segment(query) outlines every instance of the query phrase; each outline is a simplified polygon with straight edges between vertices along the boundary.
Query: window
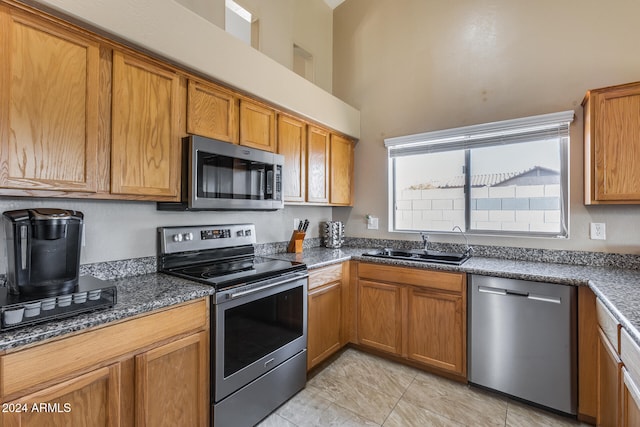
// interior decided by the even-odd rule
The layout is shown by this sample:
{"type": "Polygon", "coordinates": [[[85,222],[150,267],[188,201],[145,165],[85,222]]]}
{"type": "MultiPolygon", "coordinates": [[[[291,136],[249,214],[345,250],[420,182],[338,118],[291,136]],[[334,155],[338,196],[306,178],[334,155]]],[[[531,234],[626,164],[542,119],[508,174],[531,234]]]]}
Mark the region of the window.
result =
{"type": "Polygon", "coordinates": [[[389,163],[389,231],[414,231],[451,232],[456,225],[468,233],[525,236],[568,237],[568,166],[569,128],[575,112],[563,112],[386,139],[389,163]]]}
{"type": "Polygon", "coordinates": [[[313,56],[312,54],[296,44],[293,44],[293,71],[304,78],[314,83],[314,77],[313,56]]]}
{"type": "Polygon", "coordinates": [[[259,49],[259,21],[247,10],[232,0],[225,0],[225,28],[227,32],[238,38],[248,45],[256,49],[259,49]]]}

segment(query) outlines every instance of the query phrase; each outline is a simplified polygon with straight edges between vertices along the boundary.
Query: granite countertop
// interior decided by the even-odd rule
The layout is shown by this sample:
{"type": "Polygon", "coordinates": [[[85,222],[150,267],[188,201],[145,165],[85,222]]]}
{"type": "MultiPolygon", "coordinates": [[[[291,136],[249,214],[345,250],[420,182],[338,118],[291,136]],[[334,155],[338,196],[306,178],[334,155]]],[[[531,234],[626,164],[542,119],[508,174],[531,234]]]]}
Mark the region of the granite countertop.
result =
{"type": "Polygon", "coordinates": [[[127,318],[169,306],[211,295],[213,291],[212,287],[160,273],[152,273],[105,281],[109,285],[115,285],[117,290],[117,302],[113,308],[94,311],[67,318],[15,329],[0,333],[0,352],[73,332],[127,318]]]}
{"type": "Polygon", "coordinates": [[[589,286],[636,342],[640,346],[640,270],[605,267],[598,267],[564,264],[501,259],[497,258],[473,257],[460,266],[455,266],[415,261],[392,260],[363,256],[370,248],[345,247],[338,249],[319,248],[307,249],[301,254],[280,253],[269,256],[305,262],[309,268],[317,268],[334,263],[346,261],[350,259],[392,265],[476,274],[577,286],[589,286]]]}

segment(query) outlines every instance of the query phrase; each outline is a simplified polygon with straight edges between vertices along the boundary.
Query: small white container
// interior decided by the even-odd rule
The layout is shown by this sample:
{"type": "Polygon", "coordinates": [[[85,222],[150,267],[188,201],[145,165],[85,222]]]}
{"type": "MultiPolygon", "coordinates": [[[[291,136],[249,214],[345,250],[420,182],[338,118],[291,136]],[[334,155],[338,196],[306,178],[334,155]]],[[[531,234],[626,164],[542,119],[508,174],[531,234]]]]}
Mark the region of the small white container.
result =
{"type": "Polygon", "coordinates": [[[42,299],[42,304],[41,309],[44,311],[50,310],[55,308],[56,304],[56,298],[48,298],[43,300],[42,299]]]}
{"type": "Polygon", "coordinates": [[[41,309],[41,302],[39,301],[37,302],[25,304],[24,308],[25,308],[24,316],[27,318],[30,317],[34,317],[40,315],[41,309]]]}
{"type": "Polygon", "coordinates": [[[70,305],[72,300],[72,295],[63,295],[65,296],[61,296],[57,297],[57,302],[59,307],[65,307],[70,305]]]}
{"type": "Polygon", "coordinates": [[[87,292],[80,292],[78,293],[74,293],[73,296],[73,302],[76,304],[81,304],[86,302],[87,298],[87,292]]]}
{"type": "Polygon", "coordinates": [[[4,321],[5,325],[12,325],[20,323],[23,319],[24,311],[26,310],[23,308],[19,308],[21,309],[9,310],[4,312],[4,321]]]}
{"type": "Polygon", "coordinates": [[[100,299],[101,293],[101,289],[96,289],[98,290],[93,290],[88,292],[88,299],[91,300],[96,300],[100,299]]]}

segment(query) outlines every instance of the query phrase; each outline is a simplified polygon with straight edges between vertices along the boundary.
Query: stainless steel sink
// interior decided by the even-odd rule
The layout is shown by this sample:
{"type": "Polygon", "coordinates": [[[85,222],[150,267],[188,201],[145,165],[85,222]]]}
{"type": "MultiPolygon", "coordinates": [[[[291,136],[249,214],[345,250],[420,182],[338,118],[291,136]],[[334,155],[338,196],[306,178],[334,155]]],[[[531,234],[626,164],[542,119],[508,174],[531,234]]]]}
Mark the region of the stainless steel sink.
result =
{"type": "Polygon", "coordinates": [[[463,264],[472,255],[468,252],[463,253],[451,252],[446,252],[426,250],[401,250],[385,248],[370,251],[362,254],[364,256],[368,256],[382,258],[403,260],[418,261],[444,264],[459,265],[463,264]]]}

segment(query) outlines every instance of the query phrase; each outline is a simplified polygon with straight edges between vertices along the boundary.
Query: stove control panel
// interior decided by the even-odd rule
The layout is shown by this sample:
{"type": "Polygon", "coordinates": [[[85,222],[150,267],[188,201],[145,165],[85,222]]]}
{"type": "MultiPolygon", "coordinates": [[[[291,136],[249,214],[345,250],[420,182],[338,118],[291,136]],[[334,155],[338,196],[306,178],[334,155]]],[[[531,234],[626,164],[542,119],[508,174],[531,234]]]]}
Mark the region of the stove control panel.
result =
{"type": "Polygon", "coordinates": [[[255,224],[234,224],[229,225],[189,226],[163,227],[158,227],[159,249],[159,254],[166,254],[190,251],[211,249],[256,244],[255,229],[255,224]]]}
{"type": "Polygon", "coordinates": [[[229,229],[209,229],[205,230],[201,230],[201,239],[203,240],[214,239],[227,238],[231,238],[231,230],[229,229]]]}

